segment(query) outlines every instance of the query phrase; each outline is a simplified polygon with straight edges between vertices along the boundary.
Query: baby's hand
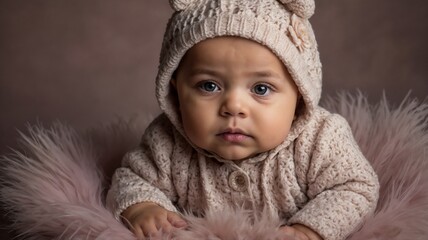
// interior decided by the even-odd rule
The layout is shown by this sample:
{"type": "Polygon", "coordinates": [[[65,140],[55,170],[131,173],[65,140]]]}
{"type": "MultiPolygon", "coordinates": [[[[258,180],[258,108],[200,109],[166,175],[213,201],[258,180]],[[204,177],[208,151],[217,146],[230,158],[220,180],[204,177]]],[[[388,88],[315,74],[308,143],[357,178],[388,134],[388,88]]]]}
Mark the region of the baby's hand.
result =
{"type": "Polygon", "coordinates": [[[130,228],[134,233],[138,239],[155,235],[161,230],[168,233],[174,228],[178,228],[185,227],[187,224],[179,215],[173,212],[165,210],[165,209],[154,203],[148,202],[144,202],[133,205],[127,208],[122,214],[128,223],[130,228]]]}
{"type": "Polygon", "coordinates": [[[294,224],[296,225],[288,226],[284,226],[280,228],[280,230],[290,236],[290,239],[295,240],[322,240],[322,238],[315,232],[309,228],[303,225],[299,224],[294,224]]]}

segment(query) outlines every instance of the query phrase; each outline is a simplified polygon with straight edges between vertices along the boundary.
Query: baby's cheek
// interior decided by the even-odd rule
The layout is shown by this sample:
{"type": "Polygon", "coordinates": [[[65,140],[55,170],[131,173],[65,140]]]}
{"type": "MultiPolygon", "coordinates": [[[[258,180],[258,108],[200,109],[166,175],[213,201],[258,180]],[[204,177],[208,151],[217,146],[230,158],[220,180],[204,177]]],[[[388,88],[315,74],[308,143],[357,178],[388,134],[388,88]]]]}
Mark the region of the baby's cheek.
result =
{"type": "Polygon", "coordinates": [[[197,118],[185,118],[184,120],[183,118],[183,123],[184,131],[189,140],[195,145],[203,148],[206,140],[207,134],[203,124],[201,120],[197,120],[197,118]]]}

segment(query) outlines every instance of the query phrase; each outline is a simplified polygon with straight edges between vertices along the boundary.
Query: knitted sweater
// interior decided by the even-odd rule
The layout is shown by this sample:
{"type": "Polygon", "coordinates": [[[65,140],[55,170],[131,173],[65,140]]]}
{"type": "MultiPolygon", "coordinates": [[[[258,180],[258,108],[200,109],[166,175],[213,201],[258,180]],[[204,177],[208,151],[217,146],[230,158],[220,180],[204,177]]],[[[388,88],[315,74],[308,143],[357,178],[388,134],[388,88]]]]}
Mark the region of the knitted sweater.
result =
{"type": "Polygon", "coordinates": [[[146,201],[154,202],[171,211],[183,209],[202,214],[206,209],[222,210],[226,206],[243,206],[258,212],[267,211],[273,214],[277,214],[289,224],[302,224],[314,230],[324,238],[329,240],[344,239],[361,223],[364,217],[374,211],[378,198],[379,185],[376,174],[361,152],[353,137],[351,130],[345,119],[338,115],[332,114],[318,106],[308,119],[297,119],[292,125],[293,130],[281,145],[269,151],[239,162],[227,161],[195,148],[176,130],[165,115],[160,115],[146,130],[140,146],[126,155],[123,160],[123,166],[116,171],[107,198],[107,204],[118,219],[122,211],[133,204],[146,201]]]}

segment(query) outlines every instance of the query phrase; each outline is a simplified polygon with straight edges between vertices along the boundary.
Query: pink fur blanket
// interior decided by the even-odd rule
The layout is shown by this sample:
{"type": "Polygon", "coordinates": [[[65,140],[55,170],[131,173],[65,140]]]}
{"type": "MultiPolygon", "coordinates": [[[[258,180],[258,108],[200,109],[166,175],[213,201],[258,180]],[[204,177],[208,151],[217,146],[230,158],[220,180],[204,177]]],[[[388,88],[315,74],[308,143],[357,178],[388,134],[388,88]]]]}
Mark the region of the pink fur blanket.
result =
{"type": "MultiPolygon", "coordinates": [[[[13,227],[26,239],[135,239],[132,233],[118,221],[114,219],[111,213],[104,206],[105,191],[114,168],[118,166],[122,154],[137,143],[144,126],[135,124],[148,121],[136,121],[126,122],[120,121],[110,125],[90,130],[85,133],[78,133],[71,128],[58,123],[50,128],[36,127],[29,128],[29,133],[20,135],[24,148],[1,158],[1,168],[0,199],[7,211],[9,217],[14,223],[13,227]]],[[[364,223],[349,239],[401,239],[428,239],[428,163],[427,159],[428,141],[428,104],[423,104],[407,99],[399,106],[392,109],[384,98],[376,105],[370,105],[364,96],[343,94],[331,99],[324,105],[331,111],[340,113],[349,121],[355,136],[363,152],[372,163],[379,176],[381,187],[379,204],[374,215],[366,219],[364,223]]],[[[282,237],[276,231],[280,223],[279,219],[266,216],[252,222],[251,213],[238,209],[228,209],[222,212],[207,212],[205,218],[197,218],[188,214],[189,228],[176,232],[174,239],[278,239],[282,237]]]]}

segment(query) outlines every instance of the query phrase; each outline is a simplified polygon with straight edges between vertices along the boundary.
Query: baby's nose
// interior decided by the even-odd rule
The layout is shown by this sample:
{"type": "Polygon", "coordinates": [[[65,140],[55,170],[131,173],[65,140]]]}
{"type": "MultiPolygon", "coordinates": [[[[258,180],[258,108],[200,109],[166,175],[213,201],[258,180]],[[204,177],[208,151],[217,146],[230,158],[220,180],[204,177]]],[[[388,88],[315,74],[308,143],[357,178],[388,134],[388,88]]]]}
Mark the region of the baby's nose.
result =
{"type": "Polygon", "coordinates": [[[227,117],[242,117],[244,118],[248,116],[248,102],[245,98],[240,92],[239,93],[238,91],[227,94],[224,99],[220,110],[221,111],[221,115],[227,117]]]}

